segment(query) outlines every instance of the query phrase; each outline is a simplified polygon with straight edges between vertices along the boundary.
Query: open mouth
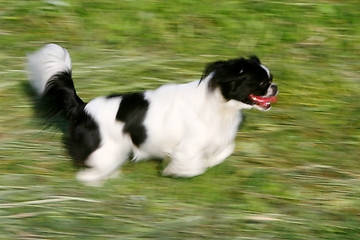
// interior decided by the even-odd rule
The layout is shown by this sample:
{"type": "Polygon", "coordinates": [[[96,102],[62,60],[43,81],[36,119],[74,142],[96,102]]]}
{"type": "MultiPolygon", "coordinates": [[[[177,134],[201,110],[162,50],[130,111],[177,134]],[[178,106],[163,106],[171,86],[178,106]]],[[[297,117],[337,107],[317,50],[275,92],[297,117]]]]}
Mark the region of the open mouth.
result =
{"type": "Polygon", "coordinates": [[[271,107],[271,103],[276,103],[278,99],[277,96],[273,96],[265,97],[257,96],[253,94],[250,94],[249,97],[250,100],[255,104],[263,109],[269,109],[271,107]]]}

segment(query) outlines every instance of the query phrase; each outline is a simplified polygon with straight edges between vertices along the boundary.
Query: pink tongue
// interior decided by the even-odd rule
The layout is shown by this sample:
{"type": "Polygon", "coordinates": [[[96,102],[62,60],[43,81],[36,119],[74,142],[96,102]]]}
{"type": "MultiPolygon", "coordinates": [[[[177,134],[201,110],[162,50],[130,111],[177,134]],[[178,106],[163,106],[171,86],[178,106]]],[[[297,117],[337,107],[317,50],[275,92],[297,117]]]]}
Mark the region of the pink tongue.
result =
{"type": "Polygon", "coordinates": [[[249,97],[253,102],[263,107],[270,107],[270,104],[271,102],[276,103],[278,99],[276,96],[266,97],[262,97],[251,94],[250,93],[249,97]]]}

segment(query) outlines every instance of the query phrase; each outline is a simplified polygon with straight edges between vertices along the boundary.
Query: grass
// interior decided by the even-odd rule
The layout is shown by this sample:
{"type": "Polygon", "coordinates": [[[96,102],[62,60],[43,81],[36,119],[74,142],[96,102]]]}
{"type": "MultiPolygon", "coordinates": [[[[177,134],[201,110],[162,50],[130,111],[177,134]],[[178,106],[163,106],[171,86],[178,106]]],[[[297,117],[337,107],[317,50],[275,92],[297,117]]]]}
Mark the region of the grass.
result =
{"type": "Polygon", "coordinates": [[[4,1],[0,9],[0,239],[270,239],[360,239],[360,169],[359,165],[360,145],[360,121],[358,115],[360,108],[359,86],[360,24],[358,16],[360,5],[355,1],[326,0],[317,2],[305,0],[300,2],[244,0],[238,1],[98,1],[4,1]],[[160,173],[163,163],[152,161],[125,165],[120,178],[109,180],[102,188],[84,187],[74,179],[75,170],[61,143],[62,134],[60,130],[42,128],[42,120],[36,116],[26,85],[25,55],[48,42],[58,43],[67,48],[72,56],[75,85],[80,96],[87,101],[96,96],[117,92],[124,92],[154,88],[168,82],[187,82],[198,79],[206,63],[217,60],[257,54],[265,65],[269,66],[280,89],[279,102],[270,112],[245,111],[246,121],[237,138],[236,152],[222,164],[210,170],[204,175],[190,179],[161,178],[160,173]]]}

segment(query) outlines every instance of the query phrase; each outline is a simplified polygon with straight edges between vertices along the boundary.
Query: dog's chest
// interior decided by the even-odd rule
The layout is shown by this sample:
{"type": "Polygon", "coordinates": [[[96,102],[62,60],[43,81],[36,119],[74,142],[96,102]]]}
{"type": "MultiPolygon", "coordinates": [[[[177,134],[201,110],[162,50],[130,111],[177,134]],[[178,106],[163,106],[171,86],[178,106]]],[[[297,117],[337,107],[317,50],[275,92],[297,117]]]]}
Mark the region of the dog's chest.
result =
{"type": "Polygon", "coordinates": [[[221,148],[233,142],[236,136],[240,124],[242,120],[242,116],[240,112],[234,114],[226,114],[218,116],[213,121],[208,123],[207,139],[209,150],[221,148]]]}

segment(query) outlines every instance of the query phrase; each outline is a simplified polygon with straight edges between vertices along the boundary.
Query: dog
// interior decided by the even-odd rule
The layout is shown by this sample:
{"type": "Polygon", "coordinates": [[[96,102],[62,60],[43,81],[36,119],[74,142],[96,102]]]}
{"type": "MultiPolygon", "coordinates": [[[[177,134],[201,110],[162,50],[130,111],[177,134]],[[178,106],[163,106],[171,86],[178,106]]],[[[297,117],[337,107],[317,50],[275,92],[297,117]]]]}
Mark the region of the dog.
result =
{"type": "Polygon", "coordinates": [[[217,61],[208,65],[199,80],[183,84],[166,84],[154,90],[98,97],[87,103],[83,102],[76,93],[72,77],[71,59],[67,50],[55,44],[48,44],[36,52],[28,55],[28,66],[30,83],[37,94],[41,102],[46,108],[46,113],[49,117],[62,116],[68,121],[67,134],[67,146],[69,154],[77,163],[84,166],[77,174],[77,179],[85,183],[93,183],[100,182],[115,174],[124,162],[132,156],[132,161],[136,162],[145,159],[170,157],[170,162],[163,171],[163,175],[168,176],[189,178],[203,174],[209,168],[220,164],[233,153],[235,137],[242,119],[241,109],[255,108],[264,111],[270,109],[271,103],[277,101],[278,87],[272,82],[273,77],[269,69],[255,56],[224,61],[217,61]]]}

